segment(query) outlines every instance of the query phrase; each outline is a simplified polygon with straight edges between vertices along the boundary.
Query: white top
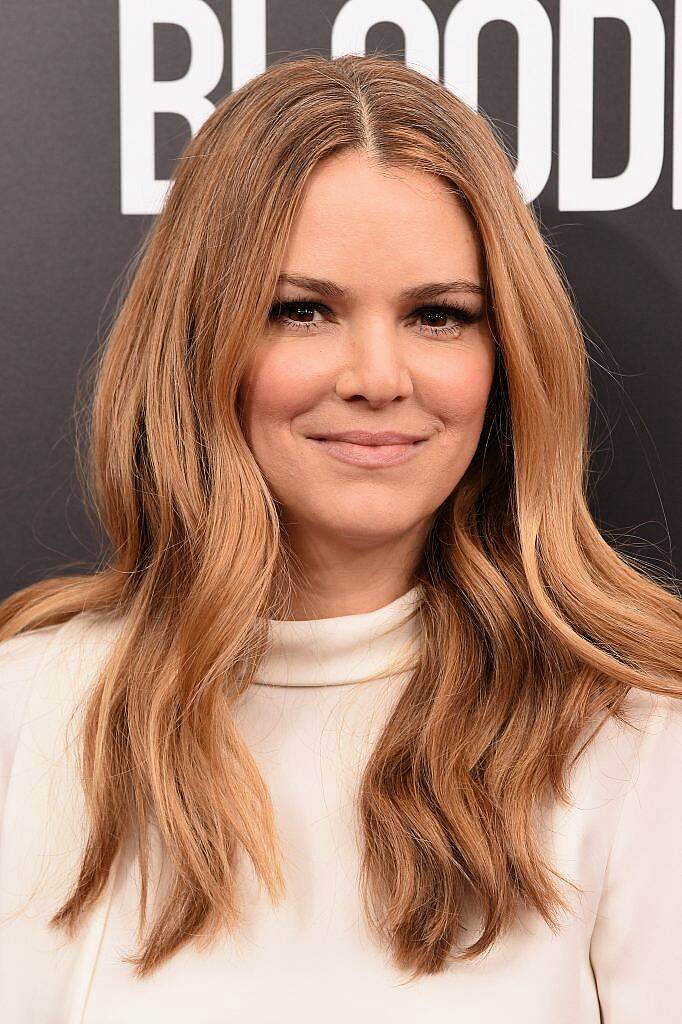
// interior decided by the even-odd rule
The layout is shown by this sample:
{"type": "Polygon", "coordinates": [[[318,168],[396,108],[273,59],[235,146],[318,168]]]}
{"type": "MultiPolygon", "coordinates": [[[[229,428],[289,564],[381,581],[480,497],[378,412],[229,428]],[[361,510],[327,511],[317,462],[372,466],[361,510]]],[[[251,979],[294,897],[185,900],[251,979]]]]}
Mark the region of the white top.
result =
{"type": "Polygon", "coordinates": [[[586,890],[581,900],[564,889],[574,908],[556,936],[530,911],[483,959],[408,983],[367,933],[357,891],[358,848],[353,822],[354,792],[361,768],[408,676],[418,643],[417,618],[409,618],[420,594],[417,587],[375,612],[304,622],[271,622],[273,646],[237,708],[238,723],[271,791],[284,858],[287,899],[275,909],[257,886],[246,858],[240,864],[240,893],[247,911],[244,933],[223,939],[205,953],[186,947],[143,982],[120,957],[135,952],[139,875],[129,850],[122,855],[103,898],[73,943],[46,927],[46,919],[60,905],[77,859],[83,818],[73,770],[61,744],[66,720],[117,632],[112,620],[88,616],[0,643],[0,784],[0,809],[6,788],[0,847],[0,1020],[13,1024],[184,1024],[358,1022],[390,1021],[397,1024],[675,1024],[682,1015],[682,702],[638,694],[634,703],[645,727],[641,735],[609,721],[580,759],[571,777],[572,806],[553,808],[545,835],[556,868],[586,890]],[[50,884],[31,912],[4,916],[21,907],[36,878],[47,876],[50,884]]]}

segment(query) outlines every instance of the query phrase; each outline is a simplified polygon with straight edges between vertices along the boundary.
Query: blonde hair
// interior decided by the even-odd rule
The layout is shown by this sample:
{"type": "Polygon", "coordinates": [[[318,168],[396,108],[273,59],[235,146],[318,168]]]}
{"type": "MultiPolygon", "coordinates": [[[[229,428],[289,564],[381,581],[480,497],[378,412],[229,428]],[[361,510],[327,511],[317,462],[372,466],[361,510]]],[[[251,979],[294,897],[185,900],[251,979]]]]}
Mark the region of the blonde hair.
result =
{"type": "Polygon", "coordinates": [[[223,100],[182,154],[164,207],[149,232],[99,362],[93,402],[87,486],[111,547],[103,565],[91,574],[58,577],[24,588],[0,604],[0,639],[87,613],[113,613],[122,619],[117,651],[86,696],[80,763],[90,829],[77,879],[51,923],[72,935],[104,887],[119,846],[128,834],[136,838],[142,877],[137,955],[126,958],[144,978],[191,940],[207,944],[239,922],[235,855],[244,850],[274,904],[286,895],[271,798],[255,760],[233,722],[233,700],[248,687],[267,645],[263,621],[286,616],[296,564],[280,525],[280,513],[241,430],[239,382],[250,353],[265,329],[288,237],[311,171],[328,156],[349,148],[365,151],[382,164],[439,175],[471,212],[482,243],[498,368],[478,449],[458,486],[437,512],[415,576],[424,593],[418,611],[422,644],[419,660],[363,771],[356,818],[362,841],[361,895],[368,922],[399,968],[417,977],[481,955],[511,926],[521,905],[536,910],[553,930],[566,903],[551,876],[561,877],[543,858],[533,826],[540,799],[568,800],[566,777],[571,763],[610,715],[627,722],[625,699],[631,688],[682,697],[681,600],[671,581],[655,580],[601,537],[585,501],[590,390],[585,342],[561,270],[515,183],[509,158],[488,121],[439,84],[385,56],[300,56],[271,67],[223,100]],[[146,936],[149,818],[158,828],[172,872],[171,886],[146,936]],[[474,903],[484,924],[477,942],[456,951],[463,909],[474,903]]]}

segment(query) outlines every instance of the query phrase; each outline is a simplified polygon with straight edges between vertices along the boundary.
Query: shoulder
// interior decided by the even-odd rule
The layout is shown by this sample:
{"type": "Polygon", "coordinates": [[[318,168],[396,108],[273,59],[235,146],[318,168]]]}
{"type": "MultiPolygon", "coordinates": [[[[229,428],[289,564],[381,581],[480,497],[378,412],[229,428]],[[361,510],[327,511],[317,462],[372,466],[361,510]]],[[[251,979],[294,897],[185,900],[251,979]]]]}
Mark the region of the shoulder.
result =
{"type": "Polygon", "coordinates": [[[682,699],[669,695],[664,695],[633,688],[629,692],[624,703],[625,723],[611,714],[593,738],[580,759],[582,772],[587,773],[593,783],[599,779],[615,795],[623,800],[636,787],[640,787],[657,776],[672,772],[680,785],[679,773],[682,769],[682,699]]]}
{"type": "Polygon", "coordinates": [[[0,643],[0,777],[8,776],[31,686],[49,649],[53,644],[62,626],[51,626],[15,636],[0,643]]]}
{"type": "Polygon", "coordinates": [[[627,723],[611,716],[585,751],[577,773],[579,793],[598,814],[598,825],[611,852],[615,857],[614,844],[619,848],[642,841],[645,831],[650,842],[674,842],[678,855],[682,855],[682,698],[633,689],[628,694],[625,704],[627,723]],[[672,829],[665,840],[665,829],[672,829]]]}
{"type": "Polygon", "coordinates": [[[111,649],[120,631],[121,620],[110,616],[83,612],[64,623],[28,631],[0,642],[0,775],[9,771],[29,702],[41,699],[63,700],[70,695],[77,698],[111,649]]]}
{"type": "Polygon", "coordinates": [[[631,803],[636,804],[643,810],[643,801],[662,809],[667,804],[669,810],[675,808],[677,813],[682,812],[682,699],[672,696],[637,691],[631,698],[633,730],[619,724],[617,742],[624,743],[626,752],[629,756],[629,769],[623,795],[623,804],[631,803]]]}
{"type": "Polygon", "coordinates": [[[610,714],[599,724],[596,719],[587,723],[574,752],[567,777],[569,804],[552,803],[550,823],[553,834],[564,838],[566,864],[579,863],[581,873],[598,887],[619,827],[628,824],[628,815],[635,809],[666,807],[666,815],[682,812],[682,699],[632,688],[624,701],[625,722],[610,714]]]}
{"type": "Polygon", "coordinates": [[[590,959],[605,1020],[677,1020],[682,992],[679,968],[679,923],[682,918],[682,876],[679,869],[682,858],[682,700],[676,697],[639,693],[632,698],[638,730],[625,732],[620,725],[614,735],[614,743],[623,745],[627,734],[618,813],[611,835],[607,865],[598,890],[599,902],[595,913],[590,948],[590,959]]]}
{"type": "Polygon", "coordinates": [[[668,694],[658,694],[633,688],[628,694],[625,707],[628,722],[624,723],[614,718],[609,720],[602,743],[626,761],[633,772],[638,772],[645,763],[664,763],[668,757],[674,754],[682,740],[682,699],[668,694]]]}
{"type": "Polygon", "coordinates": [[[72,662],[98,656],[110,650],[120,631],[121,619],[109,615],[90,613],[82,613],[63,623],[24,632],[0,642],[0,700],[11,700],[12,691],[27,685],[41,673],[63,664],[65,658],[72,662]]]}

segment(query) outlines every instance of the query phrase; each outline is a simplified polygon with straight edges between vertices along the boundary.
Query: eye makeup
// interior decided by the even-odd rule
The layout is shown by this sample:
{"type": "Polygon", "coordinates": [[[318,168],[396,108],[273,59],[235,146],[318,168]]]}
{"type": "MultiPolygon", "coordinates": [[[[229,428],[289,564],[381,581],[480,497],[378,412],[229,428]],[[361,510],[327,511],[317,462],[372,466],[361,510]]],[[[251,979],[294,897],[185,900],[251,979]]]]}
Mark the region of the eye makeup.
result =
{"type": "MultiPolygon", "coordinates": [[[[452,319],[456,322],[450,326],[422,325],[429,336],[458,335],[466,327],[482,320],[484,316],[484,310],[473,309],[464,304],[455,304],[432,302],[417,308],[409,315],[408,320],[430,317],[452,319]]],[[[302,311],[320,312],[324,316],[333,316],[332,312],[326,304],[302,297],[296,297],[285,300],[277,300],[272,304],[268,318],[269,322],[297,330],[311,331],[317,329],[319,322],[310,321],[300,322],[292,319],[291,314],[300,315],[302,311]]]]}

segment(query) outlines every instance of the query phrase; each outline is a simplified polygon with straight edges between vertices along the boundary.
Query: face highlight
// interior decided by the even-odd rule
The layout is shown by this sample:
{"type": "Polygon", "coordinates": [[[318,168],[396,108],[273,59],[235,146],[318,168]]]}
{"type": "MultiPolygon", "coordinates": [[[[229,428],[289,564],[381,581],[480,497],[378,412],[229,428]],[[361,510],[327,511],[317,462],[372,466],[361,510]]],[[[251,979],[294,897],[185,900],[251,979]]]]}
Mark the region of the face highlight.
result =
{"type": "Polygon", "coordinates": [[[281,502],[292,539],[307,537],[360,549],[401,543],[403,549],[420,546],[437,509],[459,483],[477,448],[494,373],[495,346],[486,315],[484,271],[475,226],[465,208],[440,179],[417,171],[380,167],[365,154],[348,150],[320,164],[312,174],[289,241],[267,331],[259,341],[242,384],[245,437],[274,496],[281,502]],[[404,457],[382,463],[380,451],[350,445],[334,448],[319,437],[340,431],[395,432],[422,439],[404,457]]]}

